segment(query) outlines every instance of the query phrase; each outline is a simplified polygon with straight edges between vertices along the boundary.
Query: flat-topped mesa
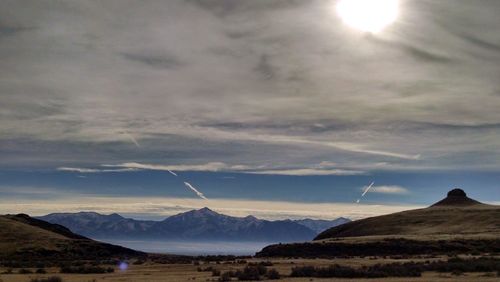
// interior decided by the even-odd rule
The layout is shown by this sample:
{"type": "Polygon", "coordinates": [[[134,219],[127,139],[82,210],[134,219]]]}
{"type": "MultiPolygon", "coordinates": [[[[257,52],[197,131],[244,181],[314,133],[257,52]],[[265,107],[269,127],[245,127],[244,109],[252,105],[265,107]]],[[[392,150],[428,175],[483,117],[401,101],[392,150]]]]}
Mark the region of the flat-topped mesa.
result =
{"type": "Polygon", "coordinates": [[[467,194],[461,189],[457,188],[450,191],[449,191],[446,198],[432,205],[431,207],[437,207],[458,206],[466,206],[479,205],[483,205],[482,203],[468,197],[467,198],[467,194]]]}

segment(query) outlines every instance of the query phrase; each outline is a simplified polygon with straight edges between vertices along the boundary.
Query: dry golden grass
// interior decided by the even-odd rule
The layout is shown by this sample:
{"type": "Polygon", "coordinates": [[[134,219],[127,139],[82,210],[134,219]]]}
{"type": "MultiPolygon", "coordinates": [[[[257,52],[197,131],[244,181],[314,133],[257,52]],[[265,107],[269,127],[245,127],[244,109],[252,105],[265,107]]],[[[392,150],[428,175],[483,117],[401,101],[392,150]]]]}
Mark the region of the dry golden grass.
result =
{"type": "MultiPolygon", "coordinates": [[[[50,273],[44,274],[6,274],[0,275],[0,282],[29,282],[32,278],[39,277],[60,276],[64,281],[87,282],[94,281],[98,282],[115,281],[147,281],[151,282],[170,281],[217,281],[218,277],[212,277],[211,272],[198,272],[197,268],[211,266],[223,272],[225,271],[243,269],[247,264],[215,264],[215,263],[196,265],[166,264],[147,263],[142,265],[130,265],[128,270],[122,271],[116,269],[115,273],[105,274],[61,274],[57,273],[58,269],[54,267],[46,270],[50,273]]],[[[456,276],[446,273],[425,272],[422,277],[416,278],[394,278],[372,279],[338,279],[330,278],[326,279],[314,278],[295,278],[283,277],[281,281],[383,281],[485,281],[498,281],[499,278],[494,273],[465,273],[464,275],[456,276]]],[[[377,258],[378,259],[362,258],[353,258],[349,259],[276,259],[270,260],[274,265],[267,268],[276,268],[283,275],[289,275],[292,267],[305,265],[318,267],[338,264],[355,267],[380,263],[405,262],[410,260],[400,260],[377,258]]],[[[252,259],[247,262],[252,263],[263,261],[258,259],[252,259]]],[[[410,259],[415,262],[425,260],[420,258],[410,259]]],[[[0,269],[1,273],[6,269],[0,269]]],[[[434,258],[437,260],[443,258],[434,258]]]]}
{"type": "Polygon", "coordinates": [[[465,236],[477,236],[498,238],[500,235],[500,207],[489,205],[473,205],[475,206],[455,207],[433,207],[422,209],[412,210],[354,221],[337,227],[332,228],[318,235],[318,239],[371,236],[382,236],[386,237],[396,235],[400,237],[405,236],[465,236]]]}

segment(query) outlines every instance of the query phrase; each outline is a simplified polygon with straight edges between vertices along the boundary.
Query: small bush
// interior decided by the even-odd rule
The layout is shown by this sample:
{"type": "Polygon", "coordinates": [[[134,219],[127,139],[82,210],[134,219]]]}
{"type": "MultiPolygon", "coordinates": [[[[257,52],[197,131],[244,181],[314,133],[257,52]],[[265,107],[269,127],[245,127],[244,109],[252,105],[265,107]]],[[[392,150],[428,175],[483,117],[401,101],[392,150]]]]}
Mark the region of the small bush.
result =
{"type": "Polygon", "coordinates": [[[221,282],[225,282],[233,280],[230,278],[233,277],[232,272],[225,272],[219,277],[218,281],[221,282]]]}
{"type": "Polygon", "coordinates": [[[68,273],[89,274],[98,274],[109,273],[114,272],[114,268],[110,267],[106,268],[97,266],[75,266],[77,267],[71,266],[62,266],[60,270],[61,273],[68,273]]]}
{"type": "Polygon", "coordinates": [[[46,274],[47,273],[45,269],[43,268],[38,268],[35,272],[35,273],[40,274],[46,274]]]}
{"type": "Polygon", "coordinates": [[[29,281],[32,282],[62,282],[63,280],[58,276],[50,276],[52,277],[44,278],[33,278],[29,281]]]}
{"type": "Polygon", "coordinates": [[[267,269],[266,267],[261,265],[253,266],[249,265],[244,268],[243,271],[240,270],[236,272],[236,277],[241,281],[250,281],[261,280],[261,275],[265,275],[267,273],[267,269]]]}
{"type": "Polygon", "coordinates": [[[275,269],[274,268],[269,270],[268,269],[266,276],[269,280],[279,280],[281,277],[280,273],[275,269]]]}
{"type": "Polygon", "coordinates": [[[205,268],[199,267],[198,266],[197,271],[200,272],[210,272],[214,270],[214,269],[216,269],[211,266],[205,268]]]}
{"type": "Polygon", "coordinates": [[[262,262],[254,263],[249,263],[248,265],[252,266],[256,266],[260,265],[268,267],[269,266],[273,266],[273,263],[270,261],[260,261],[262,262]]]}
{"type": "Polygon", "coordinates": [[[215,277],[220,276],[221,274],[220,270],[218,270],[214,268],[212,271],[212,276],[215,277]]]}
{"type": "Polygon", "coordinates": [[[22,268],[23,269],[21,269],[17,272],[20,274],[31,274],[34,272],[32,271],[31,270],[22,268]]]}

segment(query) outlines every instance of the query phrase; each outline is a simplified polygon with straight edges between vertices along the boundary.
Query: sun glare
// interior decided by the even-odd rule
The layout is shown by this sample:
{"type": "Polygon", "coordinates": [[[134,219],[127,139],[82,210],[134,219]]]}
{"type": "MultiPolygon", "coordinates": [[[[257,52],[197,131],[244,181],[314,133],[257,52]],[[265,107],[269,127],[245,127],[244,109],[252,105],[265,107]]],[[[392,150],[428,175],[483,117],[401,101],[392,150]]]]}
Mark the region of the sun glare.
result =
{"type": "Polygon", "coordinates": [[[347,25],[365,32],[374,33],[378,33],[397,19],[399,7],[399,0],[340,0],[336,6],[337,12],[344,22],[347,25]]]}

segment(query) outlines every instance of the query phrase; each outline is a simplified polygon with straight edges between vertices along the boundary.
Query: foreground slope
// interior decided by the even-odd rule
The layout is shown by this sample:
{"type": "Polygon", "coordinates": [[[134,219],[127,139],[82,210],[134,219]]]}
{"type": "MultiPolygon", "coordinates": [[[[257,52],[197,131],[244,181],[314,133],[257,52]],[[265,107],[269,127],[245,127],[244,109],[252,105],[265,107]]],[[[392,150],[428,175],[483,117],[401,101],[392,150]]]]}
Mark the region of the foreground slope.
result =
{"type": "Polygon", "coordinates": [[[456,189],[449,192],[446,198],[427,208],[407,211],[387,215],[368,218],[347,223],[327,230],[318,235],[314,240],[319,240],[333,238],[370,236],[391,235],[396,235],[400,236],[405,235],[417,236],[430,235],[442,235],[446,234],[455,235],[463,235],[500,236],[500,206],[486,205],[467,197],[465,193],[461,189],[456,189]]]}
{"type": "Polygon", "coordinates": [[[126,256],[141,256],[146,254],[118,246],[98,242],[73,233],[68,229],[60,225],[52,224],[41,220],[35,219],[23,214],[17,215],[8,215],[0,216],[0,260],[21,260],[25,261],[34,260],[40,260],[47,261],[51,260],[92,259],[108,259],[126,256]]]}

